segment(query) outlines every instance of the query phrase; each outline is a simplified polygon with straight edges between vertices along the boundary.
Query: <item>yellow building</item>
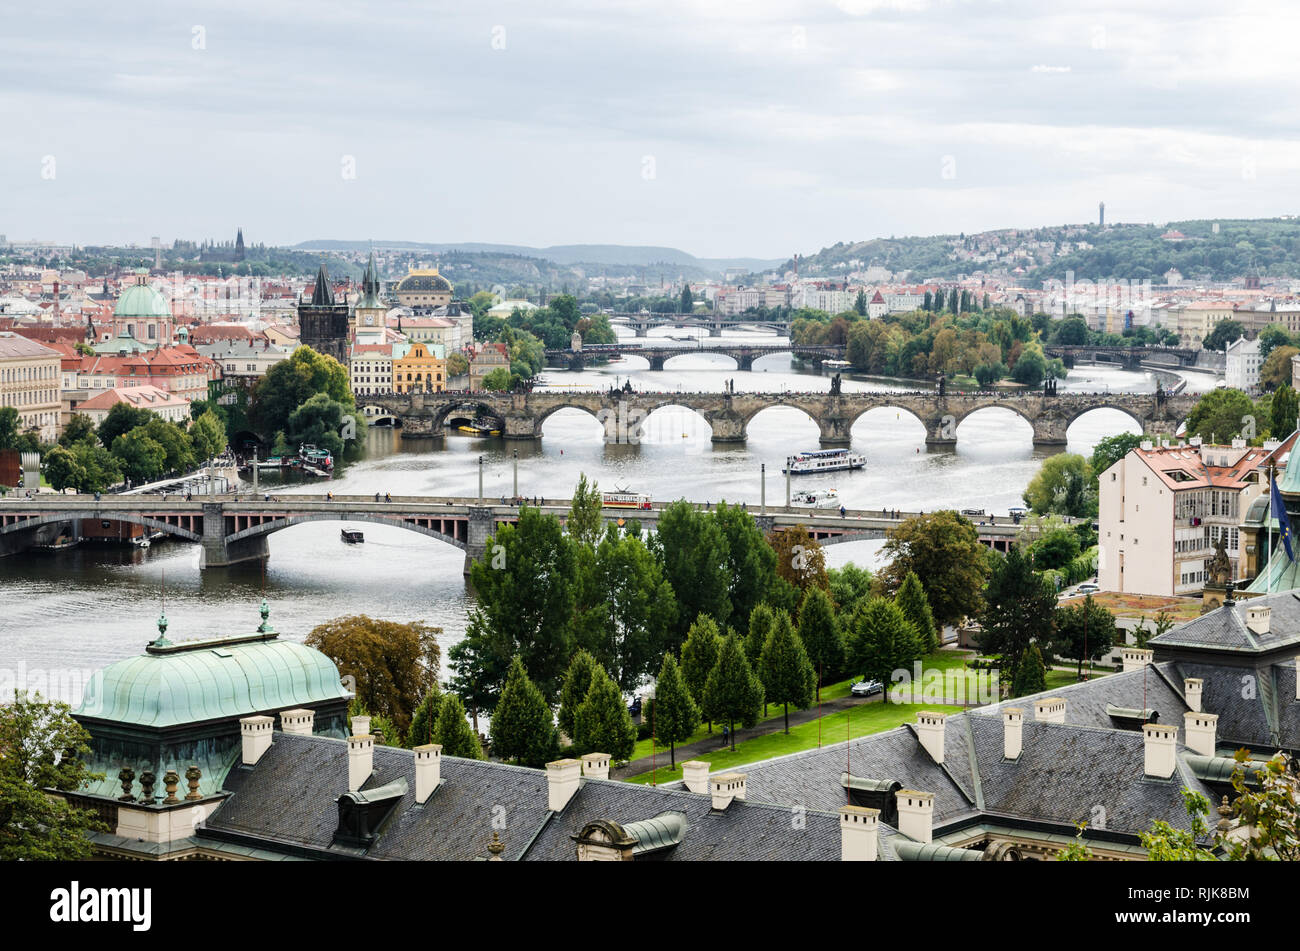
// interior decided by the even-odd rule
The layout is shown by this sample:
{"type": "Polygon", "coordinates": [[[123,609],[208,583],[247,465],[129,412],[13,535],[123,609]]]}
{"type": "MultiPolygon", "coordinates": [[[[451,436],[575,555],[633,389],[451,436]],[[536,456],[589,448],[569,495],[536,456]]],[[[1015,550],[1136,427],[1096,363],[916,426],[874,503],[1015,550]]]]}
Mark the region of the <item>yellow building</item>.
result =
{"type": "Polygon", "coordinates": [[[446,371],[445,348],[439,345],[417,342],[395,345],[392,363],[392,388],[395,393],[427,392],[443,392],[446,387],[446,371]]]}
{"type": "Polygon", "coordinates": [[[36,429],[42,442],[50,442],[57,438],[61,430],[61,356],[59,352],[13,332],[0,332],[0,407],[12,407],[18,412],[20,433],[36,429]]]}

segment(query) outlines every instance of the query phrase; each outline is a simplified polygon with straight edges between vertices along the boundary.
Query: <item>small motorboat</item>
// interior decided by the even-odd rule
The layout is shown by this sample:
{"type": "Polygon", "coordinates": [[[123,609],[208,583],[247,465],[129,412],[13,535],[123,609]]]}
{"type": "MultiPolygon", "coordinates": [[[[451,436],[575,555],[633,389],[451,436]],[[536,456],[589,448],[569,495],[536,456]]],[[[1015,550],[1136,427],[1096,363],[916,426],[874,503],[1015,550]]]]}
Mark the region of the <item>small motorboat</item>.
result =
{"type": "Polygon", "coordinates": [[[341,538],[344,543],[351,544],[358,544],[364,542],[364,536],[362,532],[357,530],[351,530],[343,529],[341,532],[341,538]]]}

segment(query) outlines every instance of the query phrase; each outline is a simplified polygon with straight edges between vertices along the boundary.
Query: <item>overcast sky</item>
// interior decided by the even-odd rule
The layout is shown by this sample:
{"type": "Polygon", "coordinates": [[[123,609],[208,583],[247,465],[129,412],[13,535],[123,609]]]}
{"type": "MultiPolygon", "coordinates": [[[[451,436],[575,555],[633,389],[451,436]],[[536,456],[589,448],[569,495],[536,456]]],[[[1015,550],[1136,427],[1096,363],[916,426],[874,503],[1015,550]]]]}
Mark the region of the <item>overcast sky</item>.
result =
{"type": "Polygon", "coordinates": [[[941,233],[1092,220],[1104,199],[1109,222],[1216,216],[1261,217],[1300,211],[1300,131],[1297,127],[1299,6],[1278,2],[961,2],[957,0],[568,0],[332,3],[327,0],[224,0],[220,3],[54,0],[6,14],[0,40],[0,230],[10,238],[90,243],[231,237],[240,224],[248,241],[285,244],[316,238],[671,245],[701,256],[780,256],[874,236],[941,233]]]}

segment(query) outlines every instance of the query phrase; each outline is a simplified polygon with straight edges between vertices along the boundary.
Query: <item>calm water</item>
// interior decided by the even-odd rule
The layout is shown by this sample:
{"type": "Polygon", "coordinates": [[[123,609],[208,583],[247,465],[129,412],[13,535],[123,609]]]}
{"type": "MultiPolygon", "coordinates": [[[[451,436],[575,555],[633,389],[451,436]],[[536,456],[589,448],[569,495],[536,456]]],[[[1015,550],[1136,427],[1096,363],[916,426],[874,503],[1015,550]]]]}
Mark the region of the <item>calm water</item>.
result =
{"type": "MultiPolygon", "coordinates": [[[[443,628],[443,651],[463,635],[468,600],[462,575],[463,553],[431,538],[367,523],[363,546],[342,545],[337,523],[313,523],[272,535],[267,565],[198,571],[197,547],[168,540],[144,552],[84,548],[0,559],[0,583],[5,609],[0,619],[0,693],[8,694],[5,674],[72,701],[79,692],[74,674],[137,653],[153,637],[164,593],[172,640],[254,630],[263,589],[272,608],[271,623],[287,637],[300,640],[316,625],[338,615],[360,613],[402,621],[421,619],[443,628]],[[64,683],[43,684],[44,671],[64,671],[64,683]]],[[[818,426],[797,409],[776,406],[751,421],[747,445],[713,448],[708,423],[685,408],[664,408],[648,417],[638,446],[606,446],[597,420],[579,410],[563,410],[546,420],[543,439],[534,446],[450,434],[441,442],[402,439],[399,431],[374,426],[368,433],[367,455],[328,486],[338,494],[475,495],[479,457],[483,456],[485,495],[511,495],[514,452],[518,452],[520,494],[567,497],[582,472],[609,490],[622,485],[655,497],[760,502],[760,463],[768,465],[767,501],[784,502],[783,459],[792,451],[817,447],[818,426]]],[[[1020,502],[1020,494],[1045,455],[1032,449],[1030,426],[1009,410],[984,410],[960,424],[956,449],[926,450],[922,425],[907,413],[882,408],[863,416],[853,428],[854,447],[868,458],[865,471],[802,477],[796,487],[834,487],[849,507],[897,507],[904,510],[976,507],[999,513],[1020,502]]],[[[596,371],[546,373],[545,384],[556,389],[603,390],[630,377],[636,389],[718,391],[731,379],[739,391],[828,390],[830,377],[795,372],[788,357],[767,357],[742,374],[723,356],[685,354],[660,373],[650,373],[644,360],[632,357],[596,371]]],[[[1154,391],[1155,379],[1146,374],[1090,367],[1075,369],[1061,387],[1069,391],[1154,391]]],[[[1125,414],[1101,410],[1085,415],[1070,428],[1067,451],[1088,453],[1100,437],[1137,428],[1125,414]]],[[[872,563],[880,542],[858,542],[828,547],[828,564],[872,563]]],[[[844,391],[913,388],[913,383],[845,378],[844,391]]],[[[320,483],[278,488],[279,493],[325,491],[320,483]]],[[[1193,373],[1193,390],[1214,385],[1193,373]]]]}

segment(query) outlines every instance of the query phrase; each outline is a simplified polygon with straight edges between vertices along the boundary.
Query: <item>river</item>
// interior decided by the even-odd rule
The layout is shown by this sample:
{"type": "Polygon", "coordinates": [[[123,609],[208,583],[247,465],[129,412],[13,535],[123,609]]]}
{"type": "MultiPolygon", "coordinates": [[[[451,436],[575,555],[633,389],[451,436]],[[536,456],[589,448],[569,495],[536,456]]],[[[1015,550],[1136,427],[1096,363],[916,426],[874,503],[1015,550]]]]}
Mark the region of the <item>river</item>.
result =
{"type": "MultiPolygon", "coordinates": [[[[253,631],[263,592],[271,607],[270,621],[285,636],[300,641],[315,625],[343,614],[363,614],[403,621],[420,619],[443,629],[443,652],[463,635],[469,602],[462,573],[463,553],[441,542],[395,528],[364,524],[365,544],[343,546],[335,523],[312,523],[273,534],[265,570],[257,565],[199,571],[197,546],[166,540],[143,552],[84,547],[61,552],[33,552],[0,560],[5,609],[0,620],[0,696],[16,684],[75,701],[83,673],[139,652],[154,635],[165,598],[171,640],[253,631]]],[[[640,445],[605,446],[600,423],[580,410],[562,410],[545,421],[544,438],[534,445],[449,434],[443,441],[401,439],[400,430],[374,426],[367,432],[367,455],[334,479],[329,487],[339,494],[475,495],[479,458],[483,457],[486,495],[512,495],[514,453],[518,453],[520,494],[566,498],[582,472],[608,490],[622,485],[663,500],[681,497],[759,503],[761,463],[768,465],[767,500],[774,505],[784,501],[783,459],[794,450],[817,448],[818,426],[793,407],[773,407],[752,420],[746,445],[713,447],[708,424],[690,410],[669,407],[650,414],[640,445]]],[[[861,418],[853,428],[853,447],[867,457],[865,470],[800,478],[798,487],[835,487],[848,507],[896,507],[906,510],[974,507],[1005,514],[1046,456],[1031,446],[1031,426],[1009,410],[982,410],[960,424],[955,449],[926,449],[922,424],[905,412],[879,408],[861,418]]],[[[751,372],[737,372],[725,356],[687,353],[653,374],[639,357],[580,372],[547,371],[542,386],[600,391],[628,379],[639,390],[721,391],[730,379],[738,391],[828,390],[830,376],[797,371],[788,356],[763,357],[751,372]]],[[[1065,392],[1152,392],[1157,384],[1152,375],[1105,367],[1078,367],[1060,385],[1065,392]]],[[[1098,410],[1081,417],[1069,430],[1067,451],[1087,454],[1100,438],[1137,427],[1119,411],[1098,410]]],[[[864,541],[827,547],[827,562],[873,564],[881,543],[864,541]]],[[[916,389],[916,382],[844,377],[843,391],[916,389]]],[[[1192,391],[1213,387],[1213,378],[1188,373],[1192,391]]],[[[320,483],[276,488],[278,493],[325,491],[320,483]]],[[[771,336],[727,333],[731,336],[775,343],[771,336]]]]}

